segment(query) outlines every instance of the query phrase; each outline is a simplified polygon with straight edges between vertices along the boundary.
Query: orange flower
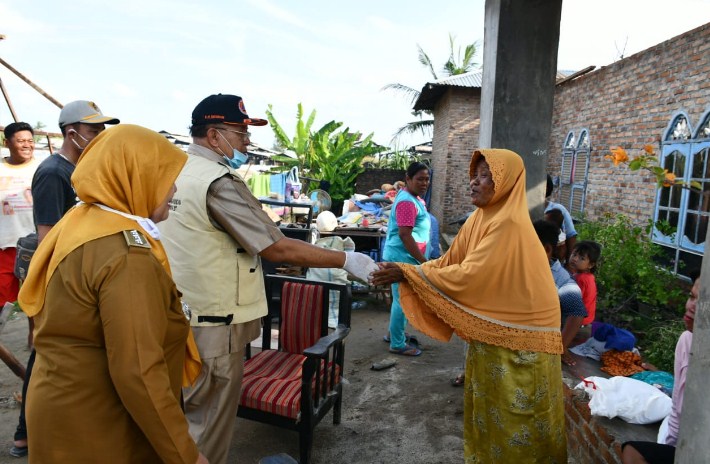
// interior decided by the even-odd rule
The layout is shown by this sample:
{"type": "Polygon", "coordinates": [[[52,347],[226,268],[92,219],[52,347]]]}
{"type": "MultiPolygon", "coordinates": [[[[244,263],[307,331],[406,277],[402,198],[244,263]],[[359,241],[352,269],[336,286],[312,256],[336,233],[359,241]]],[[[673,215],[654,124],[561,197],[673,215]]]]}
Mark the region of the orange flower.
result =
{"type": "Polygon", "coordinates": [[[618,166],[621,162],[626,162],[629,160],[628,156],[626,152],[623,148],[619,147],[611,148],[612,156],[606,156],[606,158],[610,159],[614,162],[614,166],[618,166]]]}
{"type": "Polygon", "coordinates": [[[647,154],[652,155],[654,154],[654,148],[652,145],[648,144],[644,146],[644,150],[647,154]]]}
{"type": "Polygon", "coordinates": [[[663,185],[664,187],[668,187],[672,186],[675,182],[676,178],[676,176],[674,173],[670,172],[666,169],[664,171],[664,176],[663,185]]]}

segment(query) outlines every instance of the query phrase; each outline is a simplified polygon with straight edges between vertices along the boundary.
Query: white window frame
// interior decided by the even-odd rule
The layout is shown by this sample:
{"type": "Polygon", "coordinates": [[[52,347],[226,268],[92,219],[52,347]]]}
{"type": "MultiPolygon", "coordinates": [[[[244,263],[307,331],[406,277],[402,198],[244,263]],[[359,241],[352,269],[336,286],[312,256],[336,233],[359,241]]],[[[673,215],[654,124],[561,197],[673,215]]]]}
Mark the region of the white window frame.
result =
{"type": "Polygon", "coordinates": [[[591,147],[591,142],[588,129],[584,128],[580,132],[579,139],[576,138],[574,131],[570,131],[566,137],[562,152],[562,156],[560,176],[560,182],[558,194],[559,202],[574,216],[582,215],[585,207],[589,170],[591,147]]]}
{"type": "MultiPolygon", "coordinates": [[[[678,186],[658,188],[654,209],[654,224],[652,230],[652,241],[672,251],[672,272],[684,274],[680,266],[682,253],[688,253],[703,257],[706,236],[696,243],[688,236],[696,235],[699,221],[695,222],[697,230],[691,230],[691,218],[705,218],[706,224],[710,219],[710,197],[698,198],[699,194],[678,186]],[[668,222],[675,227],[675,233],[667,235],[657,228],[657,221],[667,219],[673,216],[677,218],[668,222]],[[698,201],[698,209],[690,208],[691,199],[698,201]],[[661,204],[664,199],[667,204],[661,204]],[[679,201],[674,202],[679,197],[679,201]]],[[[673,115],[663,135],[660,161],[660,165],[688,184],[692,181],[700,183],[706,192],[710,192],[710,120],[710,108],[701,117],[701,123],[694,133],[688,115],[682,110],[673,115]],[[704,156],[702,172],[709,177],[693,177],[693,167],[698,156],[704,156]],[[672,164],[669,157],[678,155],[683,156],[682,163],[672,164]]]]}

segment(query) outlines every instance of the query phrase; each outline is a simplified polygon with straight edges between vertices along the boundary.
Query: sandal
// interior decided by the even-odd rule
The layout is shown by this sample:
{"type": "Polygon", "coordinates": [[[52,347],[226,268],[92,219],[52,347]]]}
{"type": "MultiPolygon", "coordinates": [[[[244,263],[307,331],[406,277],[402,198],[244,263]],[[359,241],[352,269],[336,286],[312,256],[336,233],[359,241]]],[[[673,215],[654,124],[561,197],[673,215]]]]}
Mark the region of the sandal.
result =
{"type": "Polygon", "coordinates": [[[394,349],[390,348],[390,352],[395,354],[407,356],[418,356],[422,353],[421,350],[411,345],[406,344],[403,348],[399,349],[394,349]]]}
{"type": "Polygon", "coordinates": [[[462,373],[457,376],[450,381],[451,385],[454,387],[459,387],[464,385],[465,381],[465,374],[462,373]]]}

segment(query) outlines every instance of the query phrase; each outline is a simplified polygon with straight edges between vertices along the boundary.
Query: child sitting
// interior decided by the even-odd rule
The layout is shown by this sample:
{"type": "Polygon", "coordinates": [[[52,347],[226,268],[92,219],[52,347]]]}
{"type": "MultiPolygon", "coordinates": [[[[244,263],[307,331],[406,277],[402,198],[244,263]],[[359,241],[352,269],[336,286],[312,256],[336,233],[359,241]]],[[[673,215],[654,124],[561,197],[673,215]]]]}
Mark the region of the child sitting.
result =
{"type": "Polygon", "coordinates": [[[543,246],[550,263],[550,268],[558,293],[560,303],[562,324],[561,331],[564,352],[562,356],[562,362],[568,365],[574,365],[575,361],[569,351],[569,346],[579,330],[583,320],[587,315],[579,286],[575,282],[554,256],[554,250],[558,242],[559,228],[551,222],[543,220],[539,220],[534,223],[535,230],[543,246]]]}
{"type": "Polygon", "coordinates": [[[564,221],[563,213],[558,209],[553,208],[545,212],[544,219],[556,225],[560,230],[557,246],[554,253],[556,258],[563,264],[565,264],[567,255],[566,241],[567,239],[565,234],[562,230],[564,221]]]}
{"type": "Polygon", "coordinates": [[[581,290],[584,303],[587,311],[587,315],[582,322],[583,325],[587,325],[594,321],[596,309],[597,289],[594,273],[597,268],[601,255],[601,247],[598,243],[591,241],[582,241],[575,244],[568,263],[568,269],[577,283],[581,290]]]}

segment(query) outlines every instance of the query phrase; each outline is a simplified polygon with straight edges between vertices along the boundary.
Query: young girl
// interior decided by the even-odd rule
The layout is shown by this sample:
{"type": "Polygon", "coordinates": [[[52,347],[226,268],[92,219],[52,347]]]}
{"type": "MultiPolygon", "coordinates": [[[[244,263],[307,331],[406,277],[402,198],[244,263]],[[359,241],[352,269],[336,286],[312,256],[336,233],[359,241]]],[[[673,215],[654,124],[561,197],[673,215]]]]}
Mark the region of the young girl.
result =
{"type": "Polygon", "coordinates": [[[575,244],[568,263],[568,269],[577,283],[581,290],[583,299],[588,315],[582,322],[583,326],[589,324],[595,319],[597,289],[594,274],[601,255],[601,247],[598,243],[591,241],[582,241],[575,244]]]}

